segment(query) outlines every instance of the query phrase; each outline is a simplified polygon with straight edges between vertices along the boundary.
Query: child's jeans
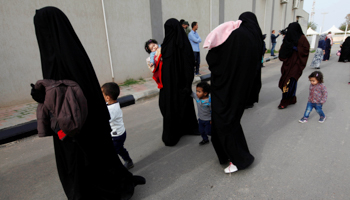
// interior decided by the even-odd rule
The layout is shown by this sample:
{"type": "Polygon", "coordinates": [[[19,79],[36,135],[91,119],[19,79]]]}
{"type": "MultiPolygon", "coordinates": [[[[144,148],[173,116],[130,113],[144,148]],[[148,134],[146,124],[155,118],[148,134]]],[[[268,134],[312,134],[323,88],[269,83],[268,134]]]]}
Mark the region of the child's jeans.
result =
{"type": "Polygon", "coordinates": [[[308,102],[307,105],[304,115],[304,118],[309,118],[309,116],[313,108],[315,108],[315,109],[320,116],[320,118],[324,118],[325,116],[324,112],[322,110],[322,104],[320,103],[314,103],[308,102]]]}
{"type": "Polygon", "coordinates": [[[118,155],[120,155],[124,161],[131,161],[131,159],[128,152],[124,147],[124,143],[126,139],[126,131],[121,135],[116,137],[112,137],[113,144],[116,151],[118,155]]]}
{"type": "Polygon", "coordinates": [[[211,126],[210,121],[206,121],[199,119],[198,118],[199,130],[199,131],[203,139],[203,140],[207,141],[208,139],[208,135],[211,135],[211,126]]]}

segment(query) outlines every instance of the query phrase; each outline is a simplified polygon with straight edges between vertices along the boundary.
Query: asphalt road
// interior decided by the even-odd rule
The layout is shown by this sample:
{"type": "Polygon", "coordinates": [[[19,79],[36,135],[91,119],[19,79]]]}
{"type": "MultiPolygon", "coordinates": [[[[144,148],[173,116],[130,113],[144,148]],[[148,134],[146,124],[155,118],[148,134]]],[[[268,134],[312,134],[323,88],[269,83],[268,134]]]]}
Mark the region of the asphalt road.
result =
{"type": "MultiPolygon", "coordinates": [[[[280,75],[281,62],[276,60],[266,64],[262,71],[262,79],[263,85],[260,95],[260,102],[250,109],[246,110],[242,119],[242,124],[251,153],[255,156],[255,161],[252,166],[245,170],[239,171],[230,175],[224,173],[225,166],[220,165],[211,144],[203,146],[197,145],[201,140],[200,136],[184,136],[175,147],[165,147],[161,140],[162,126],[162,119],[159,110],[157,96],[138,104],[123,108],[124,120],[128,134],[127,140],[125,145],[134,161],[135,166],[131,171],[135,174],[144,176],[147,180],[147,185],[137,187],[133,199],[269,199],[349,199],[350,193],[349,187],[350,179],[350,138],[349,134],[350,120],[350,107],[348,103],[350,95],[350,63],[338,63],[335,53],[340,45],[334,45],[330,61],[322,62],[321,69],[329,95],[323,109],[328,119],[322,124],[318,123],[318,114],[313,110],[307,123],[301,124],[297,122],[303,115],[307,103],[309,82],[307,76],[315,70],[309,67],[314,54],[309,56],[309,61],[298,83],[297,96],[298,100],[297,104],[289,106],[283,110],[277,110],[281,96],[281,92],[277,86],[280,75]]],[[[39,138],[34,136],[8,144],[0,146],[0,199],[66,199],[59,181],[55,164],[53,149],[52,138],[39,138]]]]}

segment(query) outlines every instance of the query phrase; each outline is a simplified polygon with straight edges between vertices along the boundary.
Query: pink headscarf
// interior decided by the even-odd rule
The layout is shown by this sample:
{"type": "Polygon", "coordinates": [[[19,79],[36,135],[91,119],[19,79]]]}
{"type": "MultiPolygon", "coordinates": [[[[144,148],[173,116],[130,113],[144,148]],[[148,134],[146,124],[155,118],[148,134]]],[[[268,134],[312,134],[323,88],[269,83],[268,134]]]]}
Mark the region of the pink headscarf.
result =
{"type": "Polygon", "coordinates": [[[330,43],[332,46],[333,42],[332,34],[328,34],[326,38],[327,39],[325,40],[330,39],[330,43]]]}
{"type": "Polygon", "coordinates": [[[204,43],[203,48],[211,50],[209,49],[211,49],[220,45],[225,42],[232,32],[233,31],[238,28],[242,22],[241,20],[236,20],[238,21],[232,21],[226,22],[222,24],[217,27],[212,31],[209,34],[206,38],[205,42],[204,43]]]}

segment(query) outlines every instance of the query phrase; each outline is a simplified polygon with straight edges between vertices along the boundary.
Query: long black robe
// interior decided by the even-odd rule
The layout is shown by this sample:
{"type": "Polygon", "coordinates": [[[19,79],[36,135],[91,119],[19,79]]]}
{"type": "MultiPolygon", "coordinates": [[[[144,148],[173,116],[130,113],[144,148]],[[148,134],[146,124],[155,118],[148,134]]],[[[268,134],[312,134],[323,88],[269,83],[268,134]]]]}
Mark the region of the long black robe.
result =
{"type": "Polygon", "coordinates": [[[254,85],[252,78],[256,76],[257,72],[257,68],[261,66],[261,50],[263,47],[261,30],[257,21],[255,14],[248,12],[241,14],[239,19],[243,21],[238,29],[234,30],[224,43],[210,50],[206,58],[211,71],[212,125],[212,143],[220,161],[223,164],[227,163],[228,159],[240,170],[246,168],[254,161],[254,157],[250,154],[240,122],[242,116],[248,99],[254,85]]]}
{"type": "Polygon", "coordinates": [[[48,79],[60,80],[65,79],[72,80],[78,83],[84,94],[88,103],[88,114],[87,119],[80,133],[73,138],[68,137],[63,141],[59,140],[56,134],[52,133],[53,137],[56,161],[58,173],[60,179],[65,193],[68,199],[127,199],[131,197],[134,191],[134,176],[123,166],[114,150],[110,134],[109,115],[100,87],[99,83],[90,60],[66,15],[60,10],[54,7],[46,7],[36,11],[34,18],[34,22],[36,34],[40,52],[42,66],[43,78],[48,79]]]}
{"type": "Polygon", "coordinates": [[[350,37],[347,37],[345,41],[342,45],[341,50],[341,54],[339,58],[338,62],[344,62],[345,60],[350,61],[350,37]]]}
{"type": "Polygon", "coordinates": [[[327,38],[326,41],[325,49],[325,53],[323,57],[323,61],[328,60],[329,60],[330,56],[331,46],[331,39],[327,38]]]}
{"type": "Polygon", "coordinates": [[[161,51],[163,62],[162,72],[161,72],[163,87],[160,91],[159,98],[159,105],[163,118],[163,131],[162,140],[166,146],[175,146],[181,137],[182,136],[188,134],[196,134],[198,131],[198,125],[197,121],[192,97],[188,93],[187,91],[191,91],[192,82],[194,77],[193,69],[194,63],[194,56],[192,48],[189,41],[178,20],[174,19],[168,19],[164,25],[165,31],[165,37],[163,42],[161,51]]]}

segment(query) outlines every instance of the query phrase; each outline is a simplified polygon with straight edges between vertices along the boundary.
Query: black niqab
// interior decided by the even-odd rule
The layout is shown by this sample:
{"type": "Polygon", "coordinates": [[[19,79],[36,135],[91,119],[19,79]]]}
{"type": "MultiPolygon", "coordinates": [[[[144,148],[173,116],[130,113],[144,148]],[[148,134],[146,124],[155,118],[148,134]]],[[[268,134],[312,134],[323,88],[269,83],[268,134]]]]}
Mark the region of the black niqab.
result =
{"type": "Polygon", "coordinates": [[[34,18],[35,30],[40,52],[42,66],[43,78],[48,79],[61,80],[65,79],[72,80],[78,83],[84,94],[88,103],[88,117],[80,133],[73,138],[68,137],[63,141],[59,140],[56,134],[53,134],[54,138],[55,154],[58,173],[64,190],[68,199],[119,199],[122,197],[131,197],[134,187],[132,174],[122,165],[113,147],[110,134],[109,115],[95,72],[89,58],[66,15],[60,9],[53,7],[46,7],[36,11],[34,18]]]}
{"type": "Polygon", "coordinates": [[[341,54],[339,58],[338,62],[343,62],[347,60],[347,62],[350,61],[350,37],[347,37],[343,44],[342,43],[341,50],[341,54]]]}
{"type": "Polygon", "coordinates": [[[182,136],[188,134],[195,134],[198,130],[198,125],[194,108],[193,100],[187,91],[191,91],[192,82],[194,77],[193,69],[194,65],[194,56],[192,48],[189,41],[178,20],[174,19],[168,19],[164,25],[165,31],[165,37],[162,46],[161,52],[163,61],[162,72],[162,77],[163,87],[160,91],[159,98],[159,104],[160,110],[163,116],[163,132],[162,139],[166,146],[175,146],[181,137],[182,136]]]}
{"type": "Polygon", "coordinates": [[[293,52],[293,47],[297,47],[298,43],[299,40],[302,35],[304,35],[300,25],[298,22],[292,22],[294,23],[290,23],[287,29],[287,32],[283,40],[283,44],[279,52],[279,57],[283,59],[291,57],[293,52]]]}
{"type": "Polygon", "coordinates": [[[252,81],[257,74],[257,69],[261,64],[262,33],[254,13],[246,12],[240,16],[242,23],[238,29],[234,30],[224,43],[210,50],[206,58],[211,71],[212,123],[212,143],[220,161],[223,165],[228,159],[240,169],[248,167],[253,162],[254,157],[250,154],[240,122],[242,116],[247,102],[252,92],[254,81],[252,81]]]}

